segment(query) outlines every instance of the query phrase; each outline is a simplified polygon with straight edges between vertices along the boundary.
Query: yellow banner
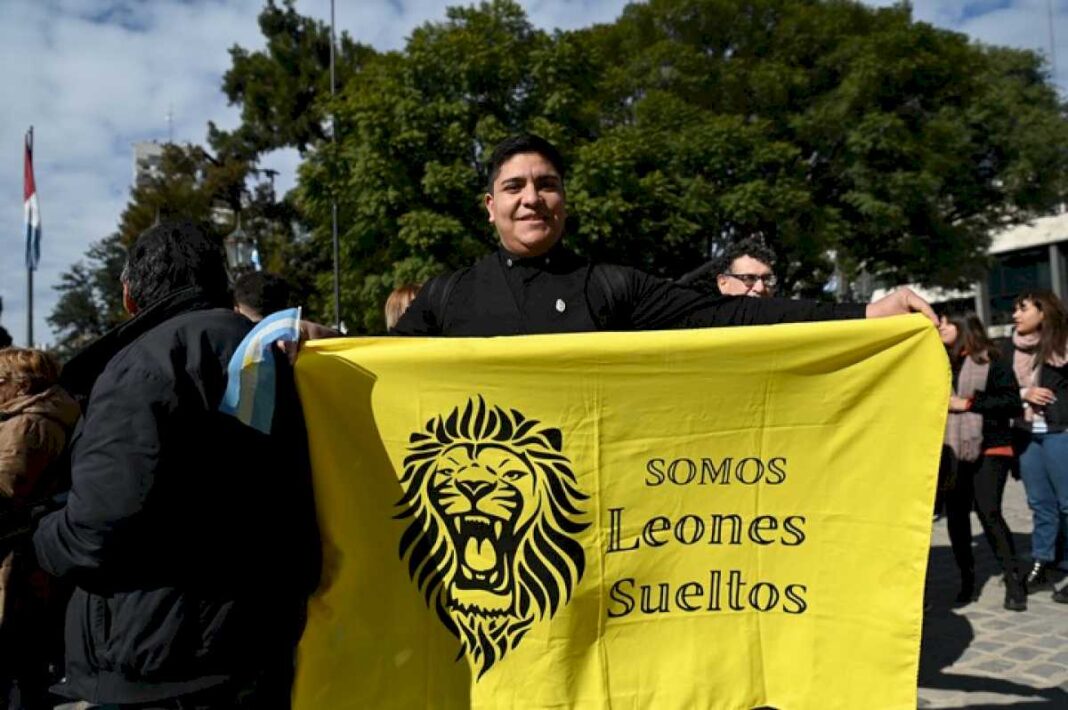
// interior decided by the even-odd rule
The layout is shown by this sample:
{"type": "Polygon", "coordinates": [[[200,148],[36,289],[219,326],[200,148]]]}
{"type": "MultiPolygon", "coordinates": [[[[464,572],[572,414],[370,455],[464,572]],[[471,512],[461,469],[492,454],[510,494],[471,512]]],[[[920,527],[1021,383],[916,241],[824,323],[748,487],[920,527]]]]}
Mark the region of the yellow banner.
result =
{"type": "Polygon", "coordinates": [[[921,315],[880,320],[648,333],[608,333],[481,339],[372,339],[325,341],[311,345],[298,359],[297,378],[308,426],[325,559],[323,585],[310,604],[308,625],[299,650],[296,708],[752,708],[915,708],[924,579],[937,467],[949,392],[948,362],[935,331],[921,315]]]}

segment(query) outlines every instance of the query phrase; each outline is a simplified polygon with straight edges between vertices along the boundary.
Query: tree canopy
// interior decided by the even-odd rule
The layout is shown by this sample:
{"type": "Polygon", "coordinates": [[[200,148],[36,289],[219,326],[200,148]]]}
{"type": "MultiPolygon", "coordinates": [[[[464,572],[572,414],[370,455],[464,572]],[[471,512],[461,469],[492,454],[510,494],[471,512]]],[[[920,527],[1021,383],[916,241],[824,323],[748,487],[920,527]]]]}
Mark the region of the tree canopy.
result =
{"type": "Polygon", "coordinates": [[[242,232],[257,245],[265,268],[291,274],[299,295],[305,299],[314,286],[314,275],[304,271],[317,265],[303,252],[305,248],[295,234],[296,210],[289,201],[276,199],[269,177],[258,172],[251,161],[230,150],[229,134],[213,133],[220,151],[213,155],[200,146],[163,144],[159,164],[144,174],[132,188],[128,204],[120,216],[117,232],[91,245],[84,258],[61,276],[58,301],[48,319],[58,337],[55,350],[64,358],[125,319],[120,278],[128,249],[140,234],[161,220],[189,220],[199,224],[220,242],[237,228],[240,215],[242,232]]]}
{"type": "Polygon", "coordinates": [[[517,2],[500,0],[446,10],[443,18],[416,28],[400,51],[377,52],[342,35],[338,52],[339,96],[328,95],[329,28],[297,13],[291,0],[270,1],[259,18],[267,48],[253,53],[235,46],[223,89],[242,110],[242,125],[228,134],[212,129],[209,139],[249,165],[263,152],[290,145],[304,156],[291,206],[309,236],[294,241],[280,268],[310,288],[310,315],[332,319],[330,253],[331,199],[337,199],[340,232],[342,316],[352,332],[381,332],[383,301],[391,288],[469,263],[496,243],[481,203],[485,180],[483,162],[495,143],[513,132],[533,131],[557,143],[568,160],[569,245],[583,253],[676,278],[720,253],[733,239],[760,234],[778,254],[780,276],[787,294],[824,296],[834,274],[848,283],[862,272],[892,282],[957,286],[982,274],[992,231],[1043,213],[1064,200],[1068,165],[1068,121],[1041,57],[1031,52],[978,45],[964,36],[914,21],[907,3],[878,10],[850,0],[657,0],[629,5],[615,22],[567,32],[534,28],[517,2]]]}
{"type": "Polygon", "coordinates": [[[366,56],[333,107],[338,121],[338,148],[321,141],[303,164],[297,200],[316,236],[325,240],[332,195],[338,198],[341,229],[343,314],[360,331],[380,328],[379,306],[390,287],[467,263],[495,242],[480,205],[487,151],[509,133],[530,130],[557,142],[568,156],[569,244],[590,256],[632,264],[677,278],[742,236],[760,235],[779,253],[785,290],[792,294],[821,295],[836,266],[847,280],[863,271],[886,280],[952,286],[981,275],[992,230],[1048,210],[1065,196],[1068,123],[1041,58],[1030,52],[980,46],[961,35],[913,21],[906,5],[878,10],[845,0],[657,0],[628,6],[616,23],[554,34],[532,27],[518,3],[496,0],[473,7],[449,8],[444,19],[413,31],[403,51],[366,56]]]}
{"type": "Polygon", "coordinates": [[[90,246],[83,260],[73,264],[69,270],[61,275],[61,282],[55,287],[59,294],[58,300],[47,319],[59,338],[52,348],[60,358],[65,360],[94,339],[120,323],[125,317],[122,300],[121,272],[125,263],[126,250],[122,244],[119,235],[115,233],[90,246]]]}

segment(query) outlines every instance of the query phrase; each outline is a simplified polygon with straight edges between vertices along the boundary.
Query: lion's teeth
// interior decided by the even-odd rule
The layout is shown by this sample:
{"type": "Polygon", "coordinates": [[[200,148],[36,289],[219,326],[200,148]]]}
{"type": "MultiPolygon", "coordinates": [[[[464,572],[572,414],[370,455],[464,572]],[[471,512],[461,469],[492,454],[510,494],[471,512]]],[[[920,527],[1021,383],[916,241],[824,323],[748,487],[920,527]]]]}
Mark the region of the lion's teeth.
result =
{"type": "Polygon", "coordinates": [[[454,517],[453,520],[455,529],[457,533],[460,533],[461,526],[461,522],[459,517],[454,517]]]}
{"type": "Polygon", "coordinates": [[[493,528],[495,537],[499,539],[501,537],[503,526],[501,521],[498,520],[493,522],[493,528]]]}
{"type": "Polygon", "coordinates": [[[500,574],[499,571],[496,570],[490,575],[489,582],[492,586],[493,585],[497,584],[500,574]]]}

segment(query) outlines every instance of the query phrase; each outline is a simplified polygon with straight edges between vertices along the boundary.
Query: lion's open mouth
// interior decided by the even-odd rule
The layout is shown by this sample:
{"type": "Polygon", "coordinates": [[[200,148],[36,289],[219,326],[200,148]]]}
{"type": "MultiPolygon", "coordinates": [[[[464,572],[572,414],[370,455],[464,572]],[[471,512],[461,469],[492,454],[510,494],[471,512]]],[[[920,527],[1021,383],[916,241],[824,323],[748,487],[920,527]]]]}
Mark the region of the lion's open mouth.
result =
{"type": "Polygon", "coordinates": [[[505,521],[478,513],[469,513],[452,517],[452,533],[456,543],[456,548],[459,552],[459,565],[460,575],[455,581],[463,586],[476,587],[491,590],[503,589],[508,583],[510,549],[505,543],[505,534],[511,531],[505,530],[505,521]]]}

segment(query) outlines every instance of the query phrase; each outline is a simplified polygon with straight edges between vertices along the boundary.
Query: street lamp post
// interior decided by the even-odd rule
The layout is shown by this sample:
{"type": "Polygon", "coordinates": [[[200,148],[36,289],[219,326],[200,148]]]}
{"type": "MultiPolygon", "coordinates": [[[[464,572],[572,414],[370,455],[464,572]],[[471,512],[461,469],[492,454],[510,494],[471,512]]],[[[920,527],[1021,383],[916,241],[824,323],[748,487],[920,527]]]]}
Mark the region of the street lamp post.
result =
{"type": "Polygon", "coordinates": [[[258,268],[257,259],[257,250],[254,242],[244,231],[241,226],[241,216],[238,212],[235,228],[223,241],[228,266],[232,274],[237,275],[258,268]]]}

